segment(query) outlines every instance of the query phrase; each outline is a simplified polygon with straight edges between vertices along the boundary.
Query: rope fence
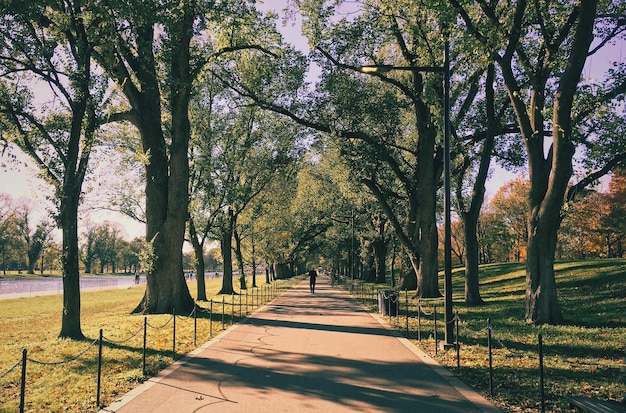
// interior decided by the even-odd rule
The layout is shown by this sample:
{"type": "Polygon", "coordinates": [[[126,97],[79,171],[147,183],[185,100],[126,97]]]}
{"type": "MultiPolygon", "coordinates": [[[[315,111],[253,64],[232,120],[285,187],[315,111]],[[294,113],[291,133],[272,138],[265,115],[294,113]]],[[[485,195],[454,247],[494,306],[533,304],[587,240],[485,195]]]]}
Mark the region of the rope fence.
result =
{"type": "MultiPolygon", "coordinates": [[[[354,281],[346,286],[355,299],[371,310],[377,307],[378,313],[387,317],[390,324],[410,339],[415,339],[419,342],[432,340],[433,346],[432,350],[436,356],[440,347],[439,341],[442,335],[441,330],[446,326],[442,310],[435,304],[430,304],[426,301],[419,298],[412,297],[416,304],[412,304],[407,290],[402,291],[396,290],[384,290],[377,287],[354,281]],[[376,299],[376,289],[379,293],[376,299]]],[[[492,398],[496,393],[494,389],[495,385],[494,350],[499,349],[507,353],[506,357],[522,359],[536,358],[538,380],[537,393],[541,413],[546,412],[546,403],[544,357],[544,341],[541,333],[537,335],[537,341],[533,343],[518,343],[523,349],[515,349],[505,345],[500,338],[490,319],[486,319],[484,327],[477,329],[470,328],[471,323],[462,321],[457,311],[448,323],[454,324],[454,341],[450,347],[456,350],[456,364],[457,372],[461,372],[462,365],[461,361],[462,333],[464,338],[485,349],[488,361],[488,374],[489,394],[492,398]]],[[[581,363],[576,360],[576,366],[601,367],[607,367],[598,363],[581,363]]],[[[626,381],[626,367],[622,379],[626,381]]]]}
{"type": "MultiPolygon", "coordinates": [[[[182,338],[177,335],[177,320],[184,323],[193,321],[193,348],[197,347],[198,323],[198,316],[202,320],[208,321],[208,340],[212,338],[214,333],[213,326],[214,319],[220,320],[222,331],[235,324],[245,316],[274,299],[291,287],[290,283],[283,283],[278,280],[260,287],[254,287],[239,294],[232,294],[227,299],[223,294],[220,301],[221,311],[214,312],[215,300],[210,299],[208,309],[195,305],[192,311],[186,315],[177,314],[175,308],[165,322],[154,324],[148,321],[148,316],[144,316],[143,324],[133,331],[127,337],[119,338],[113,338],[104,335],[103,329],[99,329],[99,338],[92,341],[82,350],[76,354],[58,361],[40,360],[28,355],[28,349],[23,348],[21,359],[4,372],[0,372],[0,386],[3,380],[12,380],[11,375],[21,366],[21,374],[19,382],[20,399],[18,412],[22,413],[26,411],[27,403],[27,385],[31,385],[42,376],[40,374],[27,376],[27,367],[32,364],[50,367],[63,367],[82,358],[88,361],[87,353],[94,348],[98,348],[97,360],[96,383],[95,408],[99,409],[104,407],[101,402],[103,359],[104,347],[114,348],[124,346],[135,349],[140,349],[129,343],[143,333],[141,349],[142,355],[141,368],[143,379],[149,375],[147,364],[149,354],[164,356],[165,352],[158,345],[168,341],[165,334],[170,335],[169,328],[171,328],[171,362],[177,361],[178,355],[176,347],[182,338]],[[154,332],[154,338],[148,339],[149,329],[154,332]],[[148,347],[151,342],[152,348],[148,347]]],[[[155,315],[155,318],[163,316],[155,315]]]]}

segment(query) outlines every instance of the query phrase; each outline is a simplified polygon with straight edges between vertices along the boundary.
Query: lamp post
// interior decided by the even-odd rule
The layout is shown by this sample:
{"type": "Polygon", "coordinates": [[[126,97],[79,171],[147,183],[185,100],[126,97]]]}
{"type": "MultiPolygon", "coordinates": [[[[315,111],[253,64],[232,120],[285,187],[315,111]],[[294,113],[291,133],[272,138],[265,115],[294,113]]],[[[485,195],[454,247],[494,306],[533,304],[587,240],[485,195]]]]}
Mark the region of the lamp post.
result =
{"type": "Polygon", "coordinates": [[[451,233],[450,212],[451,208],[450,199],[450,68],[449,41],[445,41],[444,62],[443,66],[406,66],[378,65],[360,66],[359,71],[366,74],[381,73],[385,73],[396,70],[418,72],[431,72],[442,73],[444,77],[444,184],[444,301],[445,311],[444,315],[445,323],[445,341],[444,346],[449,348],[454,346],[454,330],[452,304],[452,276],[451,233]]]}

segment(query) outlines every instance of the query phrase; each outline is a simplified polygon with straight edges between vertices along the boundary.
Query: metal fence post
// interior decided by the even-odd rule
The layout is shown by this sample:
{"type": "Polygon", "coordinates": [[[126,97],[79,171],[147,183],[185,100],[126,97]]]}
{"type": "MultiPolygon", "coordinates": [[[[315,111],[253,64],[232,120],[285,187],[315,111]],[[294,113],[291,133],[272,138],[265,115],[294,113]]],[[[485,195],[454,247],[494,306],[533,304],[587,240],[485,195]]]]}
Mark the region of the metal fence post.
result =
{"type": "Polygon", "coordinates": [[[25,405],[25,397],[26,375],[27,353],[27,349],[23,349],[22,356],[22,364],[21,379],[20,398],[20,402],[19,409],[20,413],[24,413],[25,405]]]}
{"type": "Polygon", "coordinates": [[[176,361],[176,315],[175,308],[173,308],[173,327],[172,346],[172,359],[176,361]]]}
{"type": "Polygon", "coordinates": [[[417,340],[420,341],[421,341],[421,309],[420,300],[418,297],[417,304],[417,318],[418,322],[417,333],[417,340]]]}
{"type": "Polygon", "coordinates": [[[146,354],[147,334],[147,318],[145,315],[144,320],[144,324],[143,345],[142,366],[142,372],[143,376],[146,376],[146,354]]]}
{"type": "Polygon", "coordinates": [[[438,352],[438,345],[437,326],[437,308],[435,304],[434,306],[433,312],[434,324],[434,331],[435,349],[435,353],[437,356],[438,352]]]}
{"type": "Polygon", "coordinates": [[[493,376],[492,353],[492,329],[490,321],[490,319],[487,319],[487,324],[488,324],[487,328],[488,332],[488,348],[489,370],[489,380],[490,396],[493,396],[494,392],[493,391],[493,376]]]}
{"type": "Polygon", "coordinates": [[[456,340],[457,360],[457,371],[460,372],[460,351],[459,330],[459,320],[458,311],[456,311],[455,314],[455,334],[456,340]]]}
{"type": "Polygon", "coordinates": [[[102,357],[103,335],[103,329],[99,329],[99,347],[98,354],[97,377],[97,389],[96,402],[96,406],[99,410],[100,406],[101,380],[102,362],[102,357]]]}
{"type": "Polygon", "coordinates": [[[408,338],[409,332],[409,307],[408,292],[408,288],[406,288],[405,291],[405,300],[406,306],[405,304],[406,310],[406,328],[407,336],[408,338]]]}
{"type": "Polygon", "coordinates": [[[542,334],[539,334],[538,337],[539,364],[540,382],[540,387],[541,409],[541,413],[545,413],[545,403],[544,380],[544,362],[543,345],[542,334]]]}

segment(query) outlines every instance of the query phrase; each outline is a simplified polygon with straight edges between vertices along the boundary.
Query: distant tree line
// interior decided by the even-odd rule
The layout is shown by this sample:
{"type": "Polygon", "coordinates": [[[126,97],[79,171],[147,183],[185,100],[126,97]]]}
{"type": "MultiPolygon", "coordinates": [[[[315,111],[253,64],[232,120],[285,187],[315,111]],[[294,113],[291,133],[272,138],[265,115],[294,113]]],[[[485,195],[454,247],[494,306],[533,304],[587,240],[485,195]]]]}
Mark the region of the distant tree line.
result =
{"type": "MultiPolygon", "coordinates": [[[[32,224],[37,215],[27,200],[14,201],[8,194],[0,194],[0,252],[1,256],[0,267],[4,275],[9,271],[27,274],[48,274],[60,271],[60,244],[54,240],[53,234],[54,226],[44,218],[40,223],[32,224]]],[[[131,274],[142,272],[142,257],[145,241],[139,237],[129,241],[123,238],[118,224],[106,221],[99,224],[89,224],[80,237],[80,252],[81,272],[92,274],[122,273],[131,274]]],[[[216,258],[215,252],[205,252],[205,259],[207,270],[214,271],[220,267],[220,263],[216,258]]],[[[194,254],[188,253],[183,256],[184,268],[190,269],[194,267],[194,254]]]]}
{"type": "MultiPolygon", "coordinates": [[[[589,189],[580,194],[577,199],[565,205],[562,212],[563,220],[560,228],[556,254],[557,260],[570,260],[609,258],[623,258],[626,245],[626,223],[623,219],[626,214],[626,171],[621,167],[614,171],[606,190],[589,189]]],[[[524,262],[526,258],[527,231],[526,218],[528,213],[526,200],[528,195],[529,185],[527,178],[519,177],[502,186],[480,214],[478,231],[481,263],[506,262],[524,262]]],[[[453,224],[453,250],[457,265],[463,265],[465,245],[460,222],[456,220],[453,224]]]]}

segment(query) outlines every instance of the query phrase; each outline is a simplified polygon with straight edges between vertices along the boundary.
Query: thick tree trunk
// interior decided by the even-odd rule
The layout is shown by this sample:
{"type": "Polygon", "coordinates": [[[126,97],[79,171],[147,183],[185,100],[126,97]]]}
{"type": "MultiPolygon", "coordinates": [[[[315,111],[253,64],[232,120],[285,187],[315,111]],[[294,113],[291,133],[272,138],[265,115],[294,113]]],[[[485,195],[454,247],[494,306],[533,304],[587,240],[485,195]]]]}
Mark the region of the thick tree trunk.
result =
{"type": "Polygon", "coordinates": [[[239,279],[240,285],[240,290],[247,290],[244,264],[243,255],[241,247],[241,239],[238,232],[235,228],[233,232],[235,240],[235,252],[238,265],[240,273],[239,279]]]}
{"type": "Polygon", "coordinates": [[[441,296],[438,283],[438,233],[434,218],[431,223],[421,225],[423,238],[420,243],[421,257],[419,262],[418,283],[417,289],[420,296],[424,298],[433,298],[441,296]]]}
{"type": "Polygon", "coordinates": [[[479,246],[476,232],[477,222],[475,215],[466,215],[463,224],[466,247],[465,268],[465,303],[469,305],[480,305],[484,303],[480,294],[479,271],[479,246]]]}
{"type": "Polygon", "coordinates": [[[66,196],[61,201],[59,218],[61,222],[62,236],[62,254],[61,258],[62,262],[63,284],[63,302],[62,323],[59,337],[80,340],[85,338],[81,329],[81,309],[78,250],[78,237],[77,220],[80,190],[73,190],[74,185],[65,183],[70,187],[64,190],[66,196]]]}
{"type": "Polygon", "coordinates": [[[224,266],[222,281],[222,287],[219,294],[225,294],[229,295],[234,294],[233,283],[232,249],[232,230],[228,230],[222,232],[221,239],[221,249],[223,261],[223,268],[224,266]]]}
{"type": "Polygon", "coordinates": [[[414,267],[406,253],[403,253],[402,256],[401,266],[399,278],[399,288],[402,290],[408,289],[409,290],[417,290],[417,286],[418,286],[416,273],[414,267]]]}
{"type": "Polygon", "coordinates": [[[554,271],[554,257],[557,239],[558,224],[551,218],[534,215],[531,219],[527,251],[526,274],[526,304],[525,317],[527,321],[537,324],[560,324],[563,319],[557,296],[557,290],[554,271]]]}
{"type": "MultiPolygon", "coordinates": [[[[189,292],[184,276],[182,265],[182,248],[187,217],[187,199],[188,173],[187,142],[184,136],[184,126],[180,125],[178,129],[180,135],[174,133],[170,150],[170,159],[168,163],[163,141],[149,139],[149,146],[144,145],[144,151],[150,154],[150,161],[146,166],[147,177],[146,184],[146,198],[147,238],[152,241],[155,265],[147,274],[147,285],[145,295],[133,312],[147,314],[170,313],[174,310],[180,313],[189,312],[194,308],[195,304],[189,292]]],[[[173,130],[176,123],[185,123],[183,119],[173,116],[173,130]]],[[[160,131],[153,131],[158,135],[162,136],[160,131]]],[[[186,118],[186,114],[177,113],[186,118]]]]}

